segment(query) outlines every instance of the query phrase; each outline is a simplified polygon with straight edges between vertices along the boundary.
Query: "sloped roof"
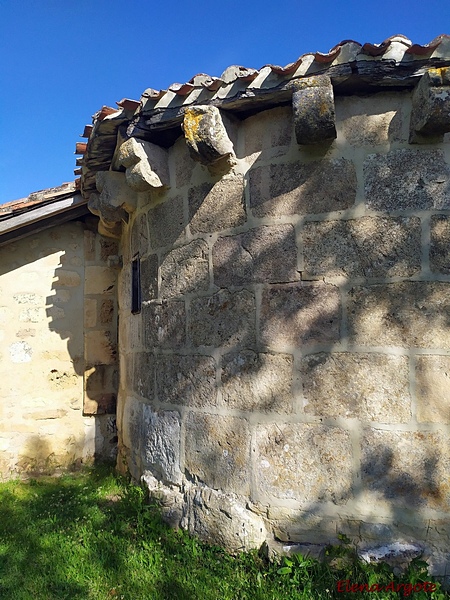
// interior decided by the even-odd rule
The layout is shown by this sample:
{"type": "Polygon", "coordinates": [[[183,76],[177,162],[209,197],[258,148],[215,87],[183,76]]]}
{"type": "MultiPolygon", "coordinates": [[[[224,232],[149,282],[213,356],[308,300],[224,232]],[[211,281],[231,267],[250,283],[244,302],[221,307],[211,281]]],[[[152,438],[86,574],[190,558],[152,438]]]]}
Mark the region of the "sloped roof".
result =
{"type": "Polygon", "coordinates": [[[0,205],[0,247],[15,239],[19,239],[42,230],[79,217],[90,214],[87,208],[87,201],[81,196],[76,182],[69,182],[59,186],[35,192],[24,198],[0,205]]]}

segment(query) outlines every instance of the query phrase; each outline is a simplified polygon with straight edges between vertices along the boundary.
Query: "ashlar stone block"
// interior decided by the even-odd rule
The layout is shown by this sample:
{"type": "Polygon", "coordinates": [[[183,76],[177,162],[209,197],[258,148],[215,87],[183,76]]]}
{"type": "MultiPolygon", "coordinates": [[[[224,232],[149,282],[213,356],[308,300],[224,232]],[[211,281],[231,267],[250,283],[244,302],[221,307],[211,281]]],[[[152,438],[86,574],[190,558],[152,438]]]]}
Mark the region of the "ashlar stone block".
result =
{"type": "Polygon", "coordinates": [[[131,291],[132,275],[132,265],[131,261],[127,262],[124,262],[123,267],[118,274],[118,278],[117,282],[118,286],[118,298],[120,298],[120,306],[122,311],[129,313],[131,310],[131,303],[132,295],[131,291]]]}
{"type": "Polygon", "coordinates": [[[450,424],[450,356],[428,355],[420,355],[416,357],[416,385],[417,407],[417,421],[422,422],[446,424],[450,424]]]}
{"type": "Polygon", "coordinates": [[[105,300],[101,300],[99,315],[99,320],[101,325],[110,324],[114,321],[113,320],[115,309],[115,305],[113,299],[109,299],[105,300]]]}
{"type": "Polygon", "coordinates": [[[356,286],[349,292],[348,315],[350,341],[361,346],[388,346],[450,349],[450,323],[448,317],[450,306],[450,282],[403,282],[368,286],[356,286]]]}
{"type": "Polygon", "coordinates": [[[171,198],[167,198],[163,203],[156,206],[148,211],[148,221],[149,241],[151,249],[155,249],[163,247],[172,246],[177,242],[179,243],[185,239],[185,228],[186,224],[184,215],[183,202],[182,196],[176,196],[171,198]]]}
{"type": "Polygon", "coordinates": [[[244,184],[242,175],[227,175],[214,184],[204,183],[199,186],[190,188],[188,193],[189,203],[189,225],[192,233],[211,233],[236,227],[246,222],[246,216],[244,198],[244,184]]]}
{"type": "Polygon", "coordinates": [[[144,322],[142,318],[142,312],[138,313],[132,314],[131,313],[123,315],[119,320],[119,334],[118,336],[125,348],[135,350],[141,348],[143,344],[144,322]]]}
{"type": "Polygon", "coordinates": [[[182,295],[192,292],[199,292],[206,291],[209,286],[209,266],[208,257],[209,251],[207,243],[200,240],[196,240],[185,246],[173,249],[163,257],[161,265],[161,298],[168,298],[182,295]]]}
{"type": "Polygon", "coordinates": [[[178,412],[174,411],[154,411],[151,406],[144,404],[142,408],[142,447],[143,451],[142,464],[144,470],[149,470],[155,475],[164,483],[180,483],[182,479],[182,474],[180,470],[180,449],[181,429],[180,416],[178,412]]]}
{"type": "Polygon", "coordinates": [[[310,505],[317,502],[332,502],[338,505],[344,504],[351,495],[352,481],[352,448],[349,433],[334,427],[301,423],[295,424],[261,424],[257,430],[257,467],[258,487],[261,494],[280,499],[292,499],[302,505],[310,505]]]}
{"type": "MultiPolygon", "coordinates": [[[[285,543],[290,541],[289,550],[290,554],[298,552],[309,557],[315,557],[323,561],[325,547],[331,543],[337,542],[337,532],[348,534],[345,526],[347,523],[315,513],[313,504],[312,510],[295,510],[279,507],[269,506],[268,516],[273,527],[275,538],[286,548],[285,543]],[[307,539],[314,540],[314,544],[305,542],[307,539]]],[[[275,547],[275,558],[280,556],[275,547]]]]}
{"type": "Polygon", "coordinates": [[[119,443],[119,451],[122,460],[118,461],[118,468],[123,469],[122,459],[126,461],[126,467],[129,472],[135,479],[139,480],[142,473],[141,463],[142,461],[142,442],[143,436],[142,425],[143,421],[142,417],[143,403],[138,401],[132,397],[126,397],[122,399],[122,410],[118,422],[118,427],[120,432],[119,443]]]}
{"type": "Polygon", "coordinates": [[[107,267],[97,266],[87,266],[85,269],[85,284],[84,288],[85,294],[113,294],[116,287],[116,280],[117,276],[115,270],[107,267]]]}
{"type": "Polygon", "coordinates": [[[210,544],[218,545],[231,553],[236,553],[253,549],[259,549],[265,541],[267,534],[264,519],[249,510],[240,499],[233,495],[224,493],[205,487],[198,486],[192,489],[187,518],[190,535],[196,535],[203,541],[210,544]]]}
{"type": "Polygon", "coordinates": [[[142,431],[141,427],[142,423],[142,413],[143,403],[132,397],[123,398],[123,404],[122,417],[120,420],[121,442],[128,448],[133,449],[136,454],[139,452],[142,435],[142,431]]]}
{"type": "Polygon", "coordinates": [[[307,222],[303,230],[304,266],[304,277],[318,276],[327,277],[389,277],[398,276],[409,277],[421,269],[421,232],[420,219],[414,217],[376,218],[366,217],[355,220],[339,221],[307,222]]]}
{"type": "Polygon", "coordinates": [[[84,257],[86,261],[95,261],[95,249],[96,235],[93,231],[85,230],[84,233],[84,257]]]}
{"type": "Polygon", "coordinates": [[[145,259],[141,261],[140,265],[141,287],[142,301],[147,301],[155,299],[158,293],[158,256],[155,254],[151,254],[145,259]]]}
{"type": "MultiPolygon", "coordinates": [[[[87,370],[84,374],[84,379],[85,391],[83,401],[83,415],[91,415],[115,414],[117,403],[117,370],[115,366],[111,365],[98,365],[95,367],[87,370]]],[[[78,409],[77,398],[74,398],[71,404],[72,409],[78,409]]],[[[59,380],[62,382],[64,377],[59,380]]]]}
{"type": "Polygon", "coordinates": [[[145,213],[141,213],[134,219],[131,232],[131,257],[135,256],[137,252],[142,256],[146,254],[148,250],[148,229],[147,216],[145,213]]]}
{"type": "Polygon", "coordinates": [[[190,475],[212,488],[244,495],[248,495],[250,490],[249,481],[250,440],[248,423],[245,419],[200,413],[189,413],[186,422],[185,465],[190,475]]]}
{"type": "Polygon", "coordinates": [[[293,396],[292,391],[293,367],[293,356],[285,354],[257,353],[250,350],[228,353],[223,357],[221,378],[222,384],[222,398],[228,408],[249,411],[288,413],[292,411],[293,396]]]}
{"type": "Polygon", "coordinates": [[[364,175],[364,186],[367,208],[383,211],[408,210],[450,209],[450,167],[445,161],[443,152],[439,150],[421,150],[399,149],[390,151],[386,154],[370,154],[365,160],[363,169],[364,175]]]}
{"type": "Polygon", "coordinates": [[[142,317],[144,325],[144,339],[145,347],[149,350],[156,347],[177,348],[185,344],[186,315],[184,302],[174,301],[167,301],[160,303],[147,303],[142,306],[142,317]]]}
{"type": "Polygon", "coordinates": [[[447,275],[450,274],[450,217],[447,215],[433,215],[431,218],[431,235],[430,260],[430,267],[433,272],[442,273],[447,275]]]}
{"type": "Polygon", "coordinates": [[[245,285],[247,283],[272,283],[296,281],[300,278],[297,269],[297,252],[294,229],[292,225],[277,225],[275,226],[263,226],[238,235],[219,238],[213,247],[212,253],[215,285],[222,287],[245,285]]]}
{"type": "MultiPolygon", "coordinates": [[[[75,287],[81,284],[81,278],[79,273],[75,271],[62,269],[57,269],[56,274],[58,279],[55,285],[56,290],[60,287],[75,287]]],[[[85,268],[89,269],[90,267],[85,268]]]]}
{"type": "Polygon", "coordinates": [[[172,162],[175,166],[175,184],[178,189],[190,183],[193,171],[197,163],[191,157],[184,137],[180,137],[169,150],[169,154],[172,162]]]}
{"type": "Polygon", "coordinates": [[[84,373],[85,389],[88,395],[89,395],[104,391],[114,391],[117,386],[117,370],[116,366],[110,365],[97,365],[97,366],[89,369],[84,373]]]}
{"type": "Polygon", "coordinates": [[[246,157],[262,151],[270,151],[276,147],[282,147],[286,148],[290,145],[293,135],[293,116],[291,107],[278,107],[272,109],[260,112],[246,119],[241,125],[241,130],[244,136],[244,149],[246,157]]]}
{"type": "Polygon", "coordinates": [[[308,163],[298,162],[257,167],[251,170],[249,175],[250,193],[250,204],[253,214],[258,217],[290,215],[318,214],[343,210],[352,206],[355,201],[357,184],[355,167],[351,161],[343,159],[337,159],[316,161],[308,163]]]}
{"type": "Polygon", "coordinates": [[[244,290],[232,293],[226,290],[222,290],[210,297],[203,297],[192,300],[190,310],[189,335],[194,346],[215,346],[230,345],[253,346],[255,342],[255,299],[253,293],[244,290]]]}
{"type": "Polygon", "coordinates": [[[340,96],[335,99],[336,117],[336,126],[339,138],[344,138],[350,144],[356,147],[369,146],[376,146],[397,141],[406,141],[403,133],[404,107],[406,98],[400,93],[377,93],[375,103],[374,96],[360,97],[354,95],[348,96],[340,96]]]}
{"type": "Polygon", "coordinates": [[[262,343],[273,349],[282,350],[287,347],[300,347],[307,344],[317,344],[337,342],[339,338],[339,331],[341,310],[339,292],[335,286],[323,283],[299,283],[283,285],[273,285],[263,290],[262,297],[260,320],[260,329],[262,343]]]}
{"type": "Polygon", "coordinates": [[[215,406],[217,402],[216,369],[215,361],[212,357],[197,355],[192,356],[172,355],[162,355],[157,358],[156,375],[157,394],[159,402],[201,408],[215,406]]]}
{"type": "Polygon", "coordinates": [[[367,421],[386,423],[405,423],[411,419],[411,401],[409,391],[409,379],[408,358],[404,356],[396,356],[371,353],[337,353],[333,354],[320,353],[307,356],[303,359],[301,369],[306,413],[324,417],[358,418],[367,421]]]}
{"type": "Polygon", "coordinates": [[[109,256],[113,256],[119,254],[119,247],[117,241],[109,239],[101,238],[98,241],[100,253],[100,260],[106,262],[109,256]]]}
{"type": "Polygon", "coordinates": [[[361,474],[363,487],[381,501],[393,506],[400,506],[404,508],[426,508],[449,511],[450,503],[450,487],[448,477],[450,466],[450,445],[448,437],[442,433],[426,432],[386,431],[367,429],[363,437],[361,451],[361,474]]]}
{"type": "Polygon", "coordinates": [[[140,396],[148,400],[153,400],[155,392],[155,358],[152,352],[139,352],[134,354],[133,359],[133,379],[132,383],[134,391],[140,396]]]}
{"type": "Polygon", "coordinates": [[[102,331],[90,330],[85,332],[85,357],[87,365],[91,366],[98,365],[108,365],[115,364],[117,359],[117,350],[116,343],[110,331],[102,331]]]}

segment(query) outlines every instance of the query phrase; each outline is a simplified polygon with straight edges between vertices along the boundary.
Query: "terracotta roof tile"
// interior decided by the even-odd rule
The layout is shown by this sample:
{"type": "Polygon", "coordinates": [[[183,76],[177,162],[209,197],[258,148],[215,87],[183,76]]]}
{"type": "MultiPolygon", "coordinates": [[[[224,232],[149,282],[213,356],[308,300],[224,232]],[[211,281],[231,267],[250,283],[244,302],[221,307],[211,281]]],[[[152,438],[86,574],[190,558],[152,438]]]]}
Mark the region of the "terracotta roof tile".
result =
{"type": "MultiPolygon", "coordinates": [[[[257,70],[243,66],[233,65],[227,68],[219,78],[202,73],[195,75],[186,83],[174,83],[166,89],[156,90],[150,87],[144,91],[139,101],[124,99],[118,102],[119,110],[104,106],[93,118],[93,126],[83,159],[82,191],[87,194],[95,188],[95,171],[108,169],[115,149],[115,138],[120,127],[132,123],[135,131],[139,133],[139,128],[149,124],[148,118],[153,115],[155,131],[164,130],[161,120],[165,110],[176,111],[181,115],[184,108],[197,102],[203,104],[212,103],[217,106],[239,100],[239,95],[248,94],[249,100],[256,89],[266,92],[288,86],[291,80],[338,69],[345,73],[354,73],[355,67],[364,71],[366,80],[370,62],[384,62],[390,66],[419,63],[425,60],[432,64],[442,59],[450,64],[450,35],[440,35],[426,45],[414,44],[404,35],[396,34],[378,44],[357,42],[347,39],[337,44],[328,53],[316,52],[303,54],[294,61],[284,66],[267,64],[257,70]]],[[[77,153],[83,153],[82,145],[77,143],[77,153]]]]}
{"type": "MultiPolygon", "coordinates": [[[[244,81],[251,82],[257,77],[261,70],[268,67],[275,75],[289,76],[295,73],[305,58],[312,56],[317,65],[332,64],[344,52],[346,61],[357,60],[359,54],[382,59],[395,46],[399,46],[396,52],[401,59],[401,54],[413,57],[428,56],[432,55],[439,47],[444,42],[450,51],[450,36],[445,34],[437,37],[428,44],[422,45],[414,44],[404,35],[396,34],[378,44],[368,43],[361,43],[346,39],[336,45],[328,53],[317,52],[304,54],[295,61],[284,66],[266,64],[258,70],[242,66],[233,65],[225,69],[220,78],[211,76],[207,74],[198,74],[185,83],[173,83],[168,89],[178,95],[184,96],[189,94],[193,88],[202,86],[210,91],[217,91],[220,87],[238,81],[244,81]]],[[[143,93],[142,98],[159,100],[168,90],[156,90],[149,88],[143,93]]]]}
{"type": "Polygon", "coordinates": [[[141,104],[140,101],[133,100],[131,99],[125,98],[120,101],[116,102],[117,105],[127,111],[134,111],[139,108],[141,104]]]}
{"type": "Polygon", "coordinates": [[[76,187],[75,182],[69,182],[61,185],[61,186],[49,188],[31,193],[28,197],[16,200],[0,205],[0,220],[35,208],[41,205],[57,201],[76,192],[76,187]]]}

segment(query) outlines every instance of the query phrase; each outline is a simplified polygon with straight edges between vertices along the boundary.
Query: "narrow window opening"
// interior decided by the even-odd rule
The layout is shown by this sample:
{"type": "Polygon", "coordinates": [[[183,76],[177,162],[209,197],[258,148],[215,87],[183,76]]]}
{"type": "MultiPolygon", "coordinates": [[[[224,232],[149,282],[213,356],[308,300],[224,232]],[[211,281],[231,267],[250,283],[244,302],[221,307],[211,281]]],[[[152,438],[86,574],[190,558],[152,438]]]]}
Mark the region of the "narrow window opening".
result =
{"type": "Polygon", "coordinates": [[[140,257],[137,253],[132,260],[132,285],[131,296],[132,294],[131,303],[131,310],[132,314],[136,314],[141,312],[141,288],[140,265],[140,257]]]}

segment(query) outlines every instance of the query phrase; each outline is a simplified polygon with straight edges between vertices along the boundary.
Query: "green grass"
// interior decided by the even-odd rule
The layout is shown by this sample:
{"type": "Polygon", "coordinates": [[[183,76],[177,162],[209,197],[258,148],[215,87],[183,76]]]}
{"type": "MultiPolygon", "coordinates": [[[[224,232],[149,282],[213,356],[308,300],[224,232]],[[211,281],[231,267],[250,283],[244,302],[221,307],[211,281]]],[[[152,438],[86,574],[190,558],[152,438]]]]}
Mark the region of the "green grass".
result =
{"type": "MultiPolygon", "coordinates": [[[[395,578],[387,565],[367,566],[357,561],[350,545],[329,549],[324,564],[298,556],[278,564],[269,563],[256,553],[244,554],[234,558],[219,549],[200,544],[183,532],[171,530],[161,522],[157,509],[145,503],[142,490],[115,477],[109,469],[98,469],[62,477],[0,484],[0,600],[7,600],[120,600],[245,600],[351,598],[398,598],[403,596],[395,592],[337,592],[338,580],[349,579],[354,584],[387,584],[391,581],[413,583],[432,579],[427,575],[425,563],[417,561],[401,579],[395,578]]],[[[450,597],[437,589],[434,593],[414,592],[410,597],[439,599],[450,597]]]]}

